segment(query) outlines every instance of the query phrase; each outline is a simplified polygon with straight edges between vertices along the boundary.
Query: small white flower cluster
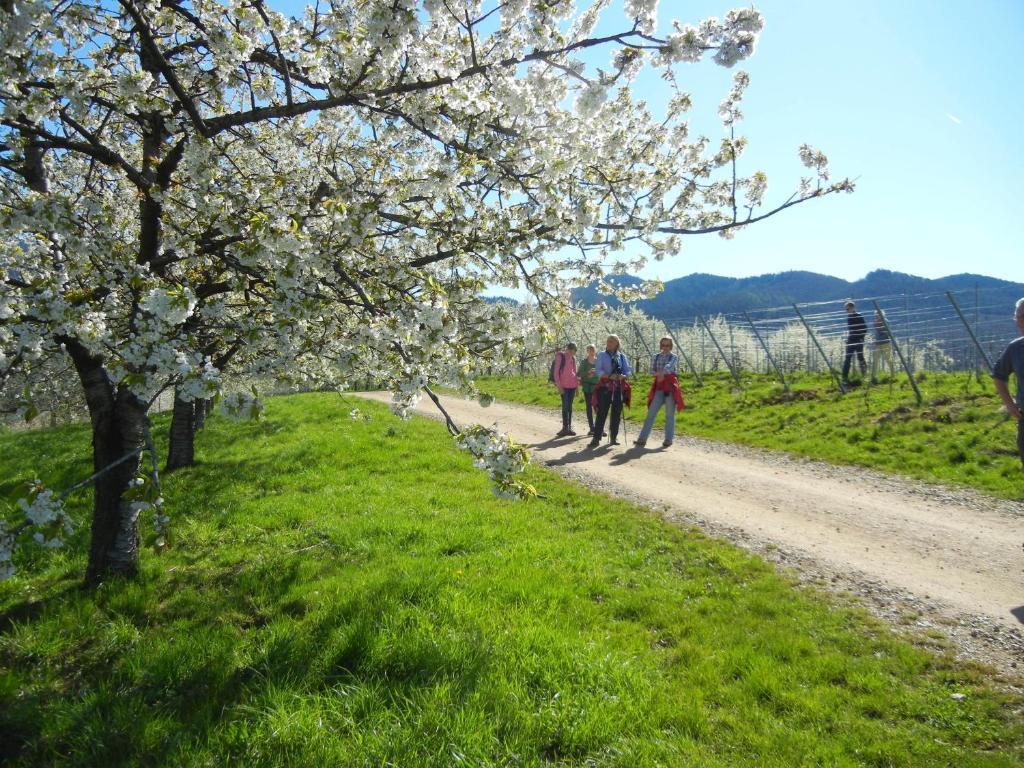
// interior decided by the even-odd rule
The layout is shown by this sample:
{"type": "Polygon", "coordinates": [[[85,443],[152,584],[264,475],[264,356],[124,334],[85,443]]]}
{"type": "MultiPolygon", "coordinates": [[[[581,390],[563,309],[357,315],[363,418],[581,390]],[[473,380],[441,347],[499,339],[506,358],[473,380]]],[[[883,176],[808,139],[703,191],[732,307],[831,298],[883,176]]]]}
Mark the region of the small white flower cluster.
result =
{"type": "Polygon", "coordinates": [[[155,546],[158,551],[166,546],[171,518],[164,512],[164,499],[159,494],[158,485],[154,480],[154,476],[138,475],[132,479],[124,498],[129,499],[130,509],[135,516],[152,509],[154,529],[156,535],[155,546]]]}
{"type": "Polygon", "coordinates": [[[414,375],[392,382],[392,400],[390,404],[391,410],[402,419],[409,419],[416,406],[422,397],[422,390],[426,383],[426,377],[422,375],[414,375]]]}
{"type": "Polygon", "coordinates": [[[629,303],[654,297],[663,290],[663,283],[659,280],[644,280],[634,285],[622,284],[600,280],[597,289],[602,294],[612,296],[621,303],[629,303]]]}
{"type": "Polygon", "coordinates": [[[514,442],[509,435],[481,425],[471,425],[455,437],[456,446],[474,455],[474,466],[486,470],[491,481],[493,493],[500,498],[519,499],[535,497],[537,493],[534,487],[520,480],[516,476],[522,473],[529,462],[529,455],[525,448],[514,442]]]}
{"type": "Polygon", "coordinates": [[[264,404],[256,395],[245,392],[234,392],[224,396],[221,402],[221,408],[224,415],[236,420],[257,420],[264,410],[264,404]]]}
{"type": "Polygon", "coordinates": [[[719,105],[718,113],[726,127],[731,127],[743,118],[743,114],[739,107],[741,101],[750,81],[749,74],[743,71],[739,71],[733,77],[733,87],[729,94],[719,105]]]}
{"type": "Polygon", "coordinates": [[[16,507],[22,519],[10,527],[0,518],[0,580],[12,577],[16,571],[13,561],[13,552],[18,539],[24,537],[28,538],[45,548],[58,548],[63,546],[66,537],[73,532],[72,521],[64,509],[63,500],[51,490],[45,487],[38,479],[29,484],[29,493],[27,498],[19,498],[16,503],[16,507]]]}
{"type": "Polygon", "coordinates": [[[752,8],[730,11],[722,22],[715,18],[706,19],[696,26],[672,22],[676,32],[668,36],[665,45],[659,53],[659,62],[663,64],[682,63],[694,63],[700,60],[704,52],[711,49],[717,49],[713,60],[721,66],[730,67],[753,54],[758,36],[763,29],[764,21],[760,13],[752,8]]]}
{"type": "Polygon", "coordinates": [[[181,379],[177,387],[177,394],[186,401],[191,401],[215,397],[221,382],[221,374],[207,357],[201,364],[190,364],[184,353],[179,351],[181,379]]]}
{"type": "Polygon", "coordinates": [[[625,0],[624,9],[627,16],[636,20],[637,28],[645,34],[653,34],[657,23],[657,12],[659,0],[625,0]]]}
{"type": "Polygon", "coordinates": [[[761,205],[764,195],[767,190],[768,182],[767,176],[764,172],[758,171],[750,176],[746,185],[746,190],[745,194],[748,207],[755,207],[761,205]]]}
{"type": "Polygon", "coordinates": [[[826,156],[820,151],[815,149],[807,144],[803,144],[799,149],[799,153],[800,159],[804,166],[815,169],[822,180],[827,180],[829,176],[828,169],[828,161],[826,156]]]}
{"type": "Polygon", "coordinates": [[[156,535],[155,545],[157,549],[161,549],[166,546],[170,522],[170,517],[163,510],[164,499],[159,497],[152,502],[154,528],[156,535]]]}
{"type": "Polygon", "coordinates": [[[196,300],[190,289],[186,289],[173,293],[163,288],[152,288],[141,300],[139,307],[168,326],[178,325],[185,321],[194,311],[196,304],[196,300]]]}
{"type": "MultiPolygon", "coordinates": [[[[816,172],[817,180],[806,177],[801,178],[799,186],[799,192],[801,196],[809,196],[819,194],[824,185],[828,183],[830,176],[828,161],[827,157],[820,151],[805,143],[799,149],[799,156],[802,163],[805,167],[812,169],[816,172]]],[[[836,186],[843,188],[842,184],[836,186]]]]}
{"type": "Polygon", "coordinates": [[[607,91],[606,87],[598,83],[592,83],[585,87],[577,98],[575,104],[575,108],[577,112],[581,117],[588,118],[595,116],[607,99],[607,91]]]}

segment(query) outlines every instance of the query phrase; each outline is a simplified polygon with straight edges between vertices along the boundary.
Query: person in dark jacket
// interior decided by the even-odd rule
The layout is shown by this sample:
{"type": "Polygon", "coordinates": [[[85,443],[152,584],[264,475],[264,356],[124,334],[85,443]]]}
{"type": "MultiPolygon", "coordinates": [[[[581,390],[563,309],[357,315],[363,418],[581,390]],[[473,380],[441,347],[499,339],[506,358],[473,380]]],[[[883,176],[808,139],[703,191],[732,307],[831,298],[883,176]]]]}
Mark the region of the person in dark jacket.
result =
{"type": "Polygon", "coordinates": [[[1024,297],[1016,302],[1014,317],[1020,336],[1011,342],[1004,351],[994,366],[992,375],[997,392],[1008,414],[1017,421],[1017,446],[1019,454],[1024,467],[1024,421],[1021,410],[1024,405],[1024,297]],[[1015,374],[1017,390],[1016,399],[1010,395],[1008,381],[1011,373],[1015,374]]]}
{"type": "Polygon", "coordinates": [[[864,354],[864,343],[867,332],[867,325],[862,315],[857,312],[853,301],[847,301],[844,306],[847,316],[847,331],[846,348],[842,371],[842,384],[847,387],[850,383],[848,376],[852,361],[856,354],[862,377],[866,375],[867,365],[864,354]]]}
{"type": "Polygon", "coordinates": [[[581,361],[578,370],[578,377],[584,397],[589,430],[588,435],[593,436],[595,419],[594,407],[592,403],[592,393],[599,380],[599,376],[596,371],[596,347],[591,344],[586,346],[586,358],[581,361]]]}

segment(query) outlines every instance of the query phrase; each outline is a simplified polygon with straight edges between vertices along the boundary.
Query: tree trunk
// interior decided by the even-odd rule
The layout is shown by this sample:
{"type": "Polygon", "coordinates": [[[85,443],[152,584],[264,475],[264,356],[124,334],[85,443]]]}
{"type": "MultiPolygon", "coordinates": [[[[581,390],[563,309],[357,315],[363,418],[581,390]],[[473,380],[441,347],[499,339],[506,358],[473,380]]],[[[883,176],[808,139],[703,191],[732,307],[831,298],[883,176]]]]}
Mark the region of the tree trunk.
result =
{"type": "Polygon", "coordinates": [[[102,472],[94,482],[94,506],[88,564],[85,579],[87,584],[95,584],[110,576],[135,576],[138,569],[140,541],[138,522],[139,513],[124,496],[138,472],[145,439],[146,405],[127,389],[113,387],[104,371],[101,358],[92,354],[76,341],[68,339],[65,343],[82,383],[91,418],[94,472],[102,472]]]}
{"type": "Polygon", "coordinates": [[[196,433],[204,428],[206,419],[210,412],[212,407],[212,399],[204,398],[195,401],[194,430],[196,433]]]}
{"type": "Polygon", "coordinates": [[[180,394],[176,388],[170,430],[168,455],[165,471],[170,472],[176,469],[194,465],[194,451],[195,417],[200,408],[200,401],[186,401],[181,398],[180,394]]]}

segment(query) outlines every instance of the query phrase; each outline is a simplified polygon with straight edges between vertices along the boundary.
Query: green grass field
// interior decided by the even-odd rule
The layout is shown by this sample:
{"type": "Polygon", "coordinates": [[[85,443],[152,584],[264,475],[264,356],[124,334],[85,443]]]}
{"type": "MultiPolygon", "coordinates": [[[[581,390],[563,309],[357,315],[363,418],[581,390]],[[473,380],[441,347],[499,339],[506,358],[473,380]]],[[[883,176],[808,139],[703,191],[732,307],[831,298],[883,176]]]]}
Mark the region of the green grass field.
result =
{"type": "MultiPolygon", "coordinates": [[[[765,375],[743,377],[745,390],[738,390],[728,373],[705,375],[703,387],[696,387],[691,376],[681,377],[687,408],[677,419],[677,436],[691,435],[783,451],[838,463],[856,464],[934,481],[965,485],[1003,498],[1024,499],[1024,476],[1015,446],[1016,424],[1006,418],[989,378],[978,382],[972,374],[919,374],[923,403],[919,406],[906,376],[874,386],[860,386],[840,396],[828,376],[805,376],[795,379],[786,394],[777,378],[765,375]]],[[[541,377],[481,379],[480,388],[501,400],[558,408],[558,393],[541,377]]],[[[641,425],[646,415],[646,394],[651,377],[639,376],[634,389],[634,406],[626,412],[631,424],[641,425]]],[[[586,426],[582,398],[578,398],[576,424],[586,426]]],[[[663,426],[663,412],[655,423],[663,426]]]]}
{"type": "MultiPolygon", "coordinates": [[[[260,423],[232,423],[215,416],[198,440],[198,466],[166,478],[165,490],[176,536],[174,548],[162,555],[144,552],[141,579],[83,591],[84,537],[53,558],[23,560],[21,576],[0,584],[0,764],[15,766],[624,766],[1014,766],[1024,762],[1023,702],[987,687],[984,672],[917,650],[865,615],[800,589],[753,556],[667,524],[639,508],[579,488],[542,469],[530,473],[545,498],[526,502],[498,501],[468,455],[456,451],[440,425],[423,419],[401,423],[379,405],[358,402],[370,421],[348,419],[353,402],[322,394],[271,399],[260,423]]],[[[88,434],[81,427],[0,435],[0,478],[39,474],[58,487],[88,473],[88,434]]]]}

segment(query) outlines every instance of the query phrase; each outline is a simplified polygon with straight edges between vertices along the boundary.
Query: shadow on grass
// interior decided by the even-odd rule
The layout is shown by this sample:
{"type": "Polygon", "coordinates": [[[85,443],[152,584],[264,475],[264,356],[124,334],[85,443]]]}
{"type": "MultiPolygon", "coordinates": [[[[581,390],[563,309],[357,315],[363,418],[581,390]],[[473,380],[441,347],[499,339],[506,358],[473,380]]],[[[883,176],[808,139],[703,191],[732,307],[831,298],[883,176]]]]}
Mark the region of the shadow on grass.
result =
{"type": "Polygon", "coordinates": [[[303,553],[221,565],[200,562],[173,570],[169,577],[140,583],[112,581],[92,593],[77,587],[56,592],[39,604],[20,603],[3,615],[7,624],[31,619],[36,625],[49,624],[49,637],[60,636],[66,663],[58,680],[45,685],[33,684],[31,642],[12,645],[0,658],[13,672],[0,688],[0,763],[132,766],[144,754],[148,765],[174,764],[182,748],[209,743],[226,724],[254,724],[274,697],[294,695],[297,700],[344,683],[368,690],[391,690],[390,705],[399,709],[416,691],[442,686],[459,697],[470,697],[488,666],[490,649],[473,627],[417,626],[395,635],[394,621],[420,603],[433,606],[443,585],[434,575],[383,574],[334,599],[318,602],[311,596],[337,579],[352,579],[329,562],[313,562],[303,553]],[[114,631],[138,641],[110,639],[114,631]],[[59,717],[60,728],[52,728],[52,717],[59,717]]]}
{"type": "Polygon", "coordinates": [[[82,583],[73,583],[41,600],[27,600],[11,605],[7,610],[0,612],[0,635],[7,633],[17,624],[36,620],[45,613],[47,609],[57,605],[70,598],[77,598],[89,591],[82,583]]]}

